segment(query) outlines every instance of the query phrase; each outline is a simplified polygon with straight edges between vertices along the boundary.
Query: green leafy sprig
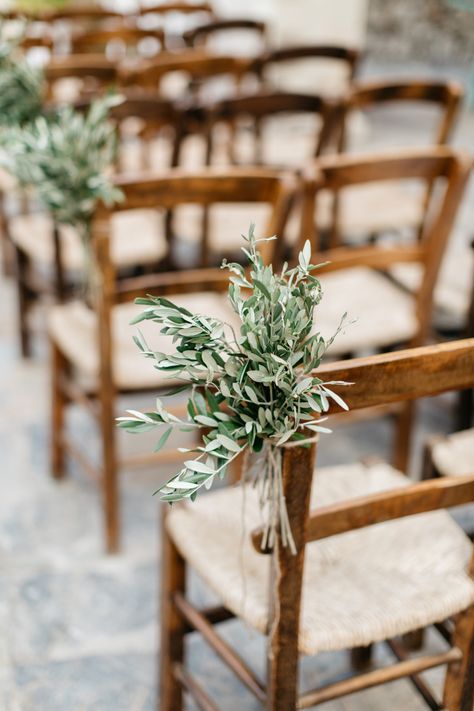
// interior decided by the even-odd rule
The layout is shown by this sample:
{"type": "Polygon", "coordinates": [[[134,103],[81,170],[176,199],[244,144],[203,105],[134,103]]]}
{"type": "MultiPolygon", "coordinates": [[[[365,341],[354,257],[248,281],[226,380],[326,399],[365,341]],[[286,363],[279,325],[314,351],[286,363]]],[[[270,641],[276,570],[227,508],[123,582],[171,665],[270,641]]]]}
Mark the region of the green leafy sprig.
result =
{"type": "Polygon", "coordinates": [[[172,378],[185,382],[172,394],[191,386],[192,390],[187,406],[188,420],[184,421],[167,412],[159,399],[154,412],[128,411],[128,416],[119,418],[119,426],[134,434],[165,425],[156,450],[164,446],[174,426],[186,430],[205,427],[200,446],[180,451],[193,453],[181,470],[159,489],[162,500],[171,503],[185,499],[194,500],[202,487],[210,488],[215,477],[223,477],[229,464],[246,450],[261,454],[263,461],[255,476],[262,506],[268,506],[267,527],[263,545],[272,545],[278,526],[284,543],[294,547],[283,498],[281,472],[281,446],[308,445],[319,433],[330,432],[321,422],[331,399],[343,408],[348,409],[342,398],[329,387],[338,383],[325,383],[314,374],[335,336],[326,342],[314,329],[314,312],[322,297],[320,282],[312,273],[317,267],[310,263],[310,243],[306,242],[297,266],[291,269],[285,264],[280,273],[274,273],[272,266],[264,266],[252,225],[243,250],[251,265],[248,273],[239,263],[223,264],[230,272],[229,301],[241,321],[240,334],[234,333],[229,325],[205,315],[196,314],[161,297],[148,296],[136,300],[146,308],[133,322],[150,320],[161,326],[161,333],[171,336],[177,348],[173,354],[166,354],[152,350],[140,332],[134,339],[144,356],[153,360],[155,368],[172,378]]]}
{"type": "Polygon", "coordinates": [[[7,32],[6,24],[0,21],[0,127],[20,126],[35,119],[41,113],[43,100],[44,80],[43,73],[40,68],[32,66],[27,60],[18,54],[17,47],[25,28],[21,27],[19,33],[13,35],[7,32]]]}
{"type": "Polygon", "coordinates": [[[38,117],[29,125],[9,129],[3,133],[0,140],[5,152],[3,160],[4,167],[16,177],[21,185],[33,187],[42,206],[51,213],[58,224],[67,224],[75,226],[86,240],[89,234],[90,221],[96,204],[100,200],[107,204],[112,204],[122,198],[122,193],[112,183],[108,172],[114,161],[117,149],[117,138],[114,126],[107,120],[109,109],[121,101],[121,97],[109,95],[93,102],[85,115],[69,107],[60,108],[52,115],[38,117]]]}

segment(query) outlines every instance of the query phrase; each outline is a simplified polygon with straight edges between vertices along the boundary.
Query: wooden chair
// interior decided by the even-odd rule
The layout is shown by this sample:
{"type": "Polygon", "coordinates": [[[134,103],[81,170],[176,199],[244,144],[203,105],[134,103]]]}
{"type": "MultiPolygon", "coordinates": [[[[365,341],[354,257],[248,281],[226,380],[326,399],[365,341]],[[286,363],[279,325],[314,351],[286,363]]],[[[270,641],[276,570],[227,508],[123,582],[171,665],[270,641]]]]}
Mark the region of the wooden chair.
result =
{"type": "MultiPolygon", "coordinates": [[[[70,291],[75,289],[80,282],[84,266],[84,254],[80,236],[74,228],[66,226],[58,228],[48,213],[35,211],[16,216],[9,221],[9,234],[16,256],[16,281],[18,293],[19,334],[22,355],[27,358],[31,353],[31,336],[30,314],[41,298],[47,296],[62,301],[70,291]]],[[[156,97],[131,94],[122,104],[113,108],[110,113],[110,120],[116,122],[119,139],[118,161],[117,170],[124,169],[136,175],[153,165],[154,169],[168,170],[175,160],[174,135],[180,122],[180,114],[169,101],[156,97]],[[129,120],[138,125],[138,130],[128,131],[129,120]]],[[[112,257],[117,274],[124,276],[138,269],[155,271],[166,257],[168,251],[166,235],[161,226],[159,215],[153,210],[138,210],[115,214],[113,223],[112,246],[112,257]],[[133,241],[128,238],[131,232],[134,236],[133,241]]],[[[86,109],[91,102],[87,99],[77,103],[78,108],[86,109]]]]}
{"type": "Polygon", "coordinates": [[[166,33],[166,43],[168,48],[177,49],[182,49],[184,44],[183,37],[183,33],[197,24],[205,22],[214,22],[217,18],[215,12],[211,4],[207,2],[202,2],[194,3],[177,1],[179,2],[165,2],[154,5],[146,6],[141,6],[139,10],[138,23],[146,27],[162,27],[166,33]]]}
{"type": "MultiPolygon", "coordinates": [[[[386,243],[378,242],[356,246],[341,246],[319,253],[315,260],[328,263],[320,269],[324,298],[315,328],[328,338],[334,334],[344,313],[348,311],[348,322],[329,349],[333,357],[390,350],[404,345],[415,346],[425,344],[431,335],[433,292],[443,254],[451,232],[469,175],[470,159],[445,147],[438,147],[369,155],[324,157],[317,162],[312,182],[306,182],[303,200],[301,240],[311,237],[317,254],[319,243],[311,229],[318,206],[318,196],[327,191],[339,193],[354,186],[393,180],[417,180],[428,186],[436,185],[437,193],[436,211],[426,225],[421,240],[414,237],[411,243],[400,239],[386,243]],[[391,278],[390,272],[397,264],[417,264],[422,269],[423,277],[419,289],[410,294],[391,278]]],[[[412,404],[408,403],[396,412],[398,420],[395,465],[407,470],[414,415],[412,404]]]]}
{"type": "Polygon", "coordinates": [[[253,44],[257,44],[257,52],[261,53],[265,51],[268,40],[267,35],[267,26],[265,22],[246,18],[233,18],[229,19],[219,19],[199,25],[183,33],[183,38],[186,45],[191,48],[205,47],[215,52],[222,46],[226,46],[226,52],[229,53],[228,41],[243,36],[248,40],[255,40],[250,43],[250,51],[242,49],[241,45],[236,46],[236,52],[248,56],[250,52],[257,53],[253,44]]]}
{"type": "Polygon", "coordinates": [[[333,99],[340,98],[341,93],[340,89],[341,81],[337,82],[333,81],[333,76],[325,77],[324,68],[331,64],[338,67],[342,70],[343,82],[347,89],[351,85],[355,75],[360,56],[359,51],[350,47],[327,45],[302,45],[282,47],[277,49],[270,49],[255,60],[255,67],[264,85],[268,88],[290,91],[302,91],[307,92],[309,87],[307,78],[302,85],[299,79],[301,66],[312,64],[313,70],[313,79],[310,85],[315,94],[326,96],[333,99]]]}
{"type": "MultiPolygon", "coordinates": [[[[474,472],[457,479],[436,479],[412,485],[403,473],[384,463],[315,467],[315,444],[307,448],[289,448],[283,451],[283,489],[298,554],[294,555],[277,540],[274,550],[261,550],[262,531],[257,499],[251,484],[226,488],[204,495],[194,503],[173,506],[163,518],[162,563],[160,711],[178,711],[183,708],[183,692],[187,692],[202,710],[215,711],[219,708],[185,666],[185,641],[187,634],[197,631],[266,710],[279,711],[308,708],[371,687],[407,677],[432,710],[471,711],[474,697],[474,560],[471,542],[443,509],[474,501],[474,472]],[[331,650],[358,649],[384,640],[397,662],[300,693],[298,681],[299,655],[312,655],[331,650]],[[267,682],[263,682],[214,627],[231,618],[241,619],[267,637],[267,682]],[[414,629],[433,625],[448,642],[446,651],[411,658],[399,638],[414,629]],[[200,610],[187,597],[187,567],[199,573],[222,605],[200,610]],[[441,665],[447,666],[442,702],[418,674],[441,665]],[[245,489],[245,536],[242,532],[242,491],[245,489]]],[[[474,339],[325,365],[318,372],[318,378],[355,383],[340,391],[352,411],[429,396],[474,385],[474,339]]]]}
{"type": "Polygon", "coordinates": [[[321,270],[325,298],[318,315],[318,329],[327,337],[334,331],[342,313],[348,310],[350,318],[357,318],[357,323],[346,328],[338,337],[331,348],[333,355],[391,348],[403,343],[413,345],[423,344],[430,335],[433,290],[442,258],[461,201],[470,170],[470,158],[444,147],[377,153],[368,155],[323,157],[315,163],[313,178],[305,181],[300,239],[312,238],[319,261],[329,261],[321,270]],[[318,197],[325,191],[341,193],[354,186],[383,183],[394,180],[420,181],[424,186],[437,184],[437,210],[426,224],[421,240],[414,239],[408,243],[400,239],[386,243],[363,244],[349,247],[337,244],[331,250],[321,253],[314,218],[319,206],[318,197]],[[408,293],[387,276],[387,271],[400,264],[419,264],[424,274],[421,283],[415,294],[408,293]]]}
{"type": "Polygon", "coordinates": [[[190,16],[198,14],[201,15],[207,15],[210,20],[215,18],[215,12],[211,4],[207,2],[176,2],[165,2],[153,5],[142,5],[139,10],[139,16],[155,15],[164,16],[172,13],[176,13],[182,15],[190,16]]]}
{"type": "Polygon", "coordinates": [[[24,17],[33,22],[37,21],[47,23],[52,23],[63,20],[74,22],[86,21],[92,23],[102,22],[111,19],[120,21],[124,18],[124,14],[114,10],[91,4],[83,4],[77,5],[74,4],[56,9],[42,9],[38,11],[32,11],[18,10],[9,12],[8,15],[11,19],[24,17]]]}
{"type": "MultiPolygon", "coordinates": [[[[422,471],[422,478],[426,479],[438,476],[445,476],[452,477],[465,475],[467,471],[470,471],[474,462],[474,388],[467,388],[460,393],[456,419],[456,431],[447,435],[437,435],[430,437],[425,444],[422,471]]],[[[469,338],[474,338],[474,277],[470,307],[465,331],[465,335],[469,338]]],[[[474,535],[474,527],[470,527],[470,534],[474,535]]]]}
{"type": "Polygon", "coordinates": [[[182,98],[183,88],[187,90],[186,105],[194,105],[198,100],[202,101],[205,97],[206,90],[211,82],[226,79],[230,86],[230,91],[234,94],[240,87],[245,77],[254,74],[251,61],[247,59],[228,55],[214,55],[201,50],[193,49],[174,54],[170,53],[165,53],[153,60],[143,63],[135,69],[124,68],[121,74],[121,81],[123,86],[138,86],[153,91],[160,90],[163,94],[163,84],[165,79],[171,75],[181,74],[185,79],[185,84],[180,84],[178,95],[174,94],[173,98],[182,98]]]}
{"type": "MultiPolygon", "coordinates": [[[[125,201],[109,210],[98,208],[93,224],[92,238],[97,274],[96,296],[92,310],[85,304],[77,301],[55,306],[50,313],[49,330],[52,346],[51,374],[52,378],[52,473],[57,480],[65,476],[65,453],[75,455],[95,477],[102,491],[107,551],[116,551],[119,545],[120,525],[118,483],[118,466],[149,461],[149,457],[128,460],[120,459],[116,445],[116,398],[119,393],[164,389],[168,390],[171,383],[145,364],[141,355],[132,340],[133,332],[129,322],[138,309],[131,301],[134,297],[148,292],[177,295],[172,298],[206,315],[214,315],[232,323],[236,320],[227,299],[211,291],[215,270],[194,270],[138,277],[118,282],[110,252],[111,222],[117,214],[133,209],[151,208],[165,210],[176,209],[190,202],[205,206],[244,203],[264,203],[270,207],[269,221],[256,226],[259,234],[282,233],[286,216],[287,205],[295,186],[291,176],[281,176],[269,171],[249,170],[220,171],[208,169],[197,173],[171,171],[165,175],[134,180],[118,179],[117,183],[125,194],[125,201]],[[67,403],[73,399],[87,406],[97,420],[102,440],[102,453],[99,467],[92,466],[81,450],[66,437],[64,421],[67,403]]],[[[166,349],[171,345],[166,337],[156,340],[156,333],[145,326],[144,332],[156,348],[166,349]]],[[[226,288],[221,270],[217,270],[220,288],[226,288]]],[[[129,242],[133,242],[134,236],[131,232],[129,242]]]]}
{"type": "Polygon", "coordinates": [[[236,164],[245,164],[301,167],[313,158],[321,155],[329,140],[335,111],[334,105],[318,96],[314,95],[279,92],[260,91],[252,94],[222,100],[211,104],[205,111],[208,124],[208,142],[206,159],[209,164],[214,160],[213,151],[217,133],[223,124],[232,137],[228,142],[228,162],[236,164]],[[251,145],[245,146],[246,137],[251,145]]]}
{"type": "Polygon", "coordinates": [[[145,62],[135,69],[124,68],[121,73],[121,83],[123,87],[139,87],[142,91],[156,92],[177,102],[181,110],[186,113],[186,120],[180,124],[181,134],[177,141],[176,148],[179,154],[175,162],[194,169],[206,164],[206,150],[207,124],[205,106],[223,96],[234,96],[242,91],[247,79],[256,81],[250,60],[239,57],[223,55],[213,55],[201,50],[191,49],[174,54],[164,53],[153,61],[145,62]]]}
{"type": "Polygon", "coordinates": [[[72,52],[77,54],[86,53],[98,53],[103,52],[108,56],[123,60],[126,56],[131,55],[135,57],[144,57],[158,54],[165,46],[165,32],[160,28],[146,29],[123,25],[119,27],[87,31],[73,36],[71,42],[72,52]],[[145,42],[152,42],[155,47],[152,52],[145,54],[144,49],[145,42]]]}
{"type": "MultiPolygon", "coordinates": [[[[452,134],[463,94],[463,88],[455,82],[409,80],[396,81],[357,82],[340,106],[341,118],[338,129],[337,150],[342,153],[352,152],[349,126],[354,114],[362,112],[365,116],[369,111],[385,112],[406,106],[415,108],[420,106],[433,107],[440,117],[434,137],[428,140],[428,145],[447,145],[452,134]]],[[[395,182],[384,186],[368,186],[358,187],[339,200],[334,207],[337,212],[338,226],[344,238],[350,240],[400,229],[414,229],[421,235],[432,195],[430,184],[421,194],[395,182]]],[[[370,150],[374,144],[367,140],[355,148],[356,152],[370,150]]],[[[331,220],[329,216],[323,215],[321,226],[325,228],[331,220]]],[[[332,245],[337,239],[336,235],[332,234],[332,245]]],[[[377,148],[389,148],[379,143],[377,148]]]]}
{"type": "Polygon", "coordinates": [[[99,94],[117,85],[118,79],[118,71],[117,64],[100,54],[92,54],[88,55],[72,55],[57,57],[53,57],[44,69],[46,84],[46,99],[51,102],[62,103],[71,103],[84,96],[91,96],[99,94]]]}

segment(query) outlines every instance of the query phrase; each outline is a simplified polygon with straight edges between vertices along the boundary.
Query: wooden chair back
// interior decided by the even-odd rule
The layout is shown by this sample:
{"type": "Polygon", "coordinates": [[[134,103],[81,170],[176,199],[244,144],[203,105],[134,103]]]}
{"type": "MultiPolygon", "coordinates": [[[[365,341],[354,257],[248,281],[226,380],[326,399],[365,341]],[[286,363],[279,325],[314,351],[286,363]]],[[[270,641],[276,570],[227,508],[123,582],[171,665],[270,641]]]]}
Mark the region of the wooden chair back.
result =
{"type": "Polygon", "coordinates": [[[323,190],[336,194],[347,187],[371,183],[397,180],[420,181],[428,186],[439,182],[442,193],[437,196],[436,212],[426,224],[420,241],[410,244],[396,243],[389,247],[375,243],[358,247],[345,247],[335,243],[334,248],[321,255],[320,261],[330,262],[322,269],[328,271],[359,266],[385,270],[397,263],[419,263],[423,268],[422,283],[416,295],[416,309],[419,325],[419,330],[414,345],[425,342],[429,330],[433,291],[445,247],[455,220],[469,175],[472,162],[470,158],[445,147],[438,147],[397,152],[352,156],[327,156],[316,161],[312,176],[308,173],[305,179],[301,227],[301,244],[306,239],[311,239],[315,253],[320,252],[319,237],[315,223],[315,215],[317,211],[317,199],[323,190]]]}
{"type": "Polygon", "coordinates": [[[215,17],[215,13],[210,3],[206,2],[191,3],[187,2],[165,2],[158,4],[147,6],[141,6],[138,12],[140,16],[144,16],[152,14],[161,15],[166,15],[172,13],[177,13],[185,15],[191,15],[205,13],[211,18],[215,17]]]}
{"type": "Polygon", "coordinates": [[[378,108],[386,104],[392,107],[394,103],[399,104],[423,104],[435,106],[439,110],[440,120],[434,139],[430,142],[437,145],[442,145],[448,142],[453,130],[464,92],[462,86],[456,82],[451,81],[408,80],[410,81],[391,81],[359,82],[354,85],[346,98],[341,104],[342,122],[340,129],[338,148],[340,152],[347,150],[347,119],[351,112],[378,108]]]}
{"type": "Polygon", "coordinates": [[[69,21],[74,24],[83,22],[92,23],[100,23],[110,20],[121,21],[126,17],[123,13],[97,5],[88,4],[78,5],[74,5],[67,6],[53,10],[48,10],[34,15],[34,18],[44,22],[69,21]]]}
{"type": "Polygon", "coordinates": [[[251,62],[243,58],[225,55],[212,55],[200,50],[188,50],[175,54],[165,53],[151,61],[143,63],[140,67],[131,70],[123,69],[121,76],[121,81],[124,86],[139,86],[148,90],[157,90],[165,77],[173,73],[180,73],[186,76],[192,91],[191,98],[198,95],[198,88],[207,82],[217,78],[228,77],[238,86],[245,75],[251,71],[251,62]]]}
{"type": "MultiPolygon", "coordinates": [[[[96,286],[94,305],[98,318],[100,343],[101,385],[113,394],[111,347],[111,313],[114,303],[129,301],[136,295],[154,287],[154,281],[158,280],[162,291],[168,281],[171,293],[212,290],[213,275],[221,270],[191,269],[133,278],[118,282],[110,256],[110,222],[113,214],[126,210],[137,209],[149,209],[174,210],[184,205],[196,204],[206,208],[216,204],[263,203],[270,205],[271,213],[265,232],[269,235],[282,233],[288,210],[288,203],[295,189],[295,183],[292,175],[254,169],[221,171],[212,169],[204,169],[197,173],[188,173],[178,170],[171,171],[165,176],[156,177],[152,175],[138,179],[130,179],[124,176],[116,178],[115,182],[124,194],[124,201],[109,209],[102,205],[97,208],[92,225],[92,247],[96,273],[96,286]]],[[[264,256],[270,260],[273,242],[268,242],[269,248],[264,256]]],[[[219,279],[217,289],[222,289],[226,287],[219,279]]]]}
{"type": "MultiPolygon", "coordinates": [[[[134,56],[140,56],[140,46],[148,40],[153,40],[158,46],[158,51],[161,51],[165,46],[165,34],[162,28],[146,29],[123,25],[118,27],[86,31],[72,37],[71,42],[72,52],[77,54],[88,53],[99,53],[103,52],[107,55],[112,55],[116,47],[121,59],[128,53],[134,56]]],[[[153,54],[157,54],[156,48],[153,54]]]]}
{"type": "Polygon", "coordinates": [[[191,48],[204,47],[208,45],[212,41],[234,36],[237,33],[242,34],[247,38],[251,37],[256,39],[261,46],[260,51],[264,50],[267,43],[267,26],[265,22],[246,18],[232,18],[230,19],[219,19],[199,25],[183,33],[183,38],[186,45],[191,48]]]}
{"type": "MultiPolygon", "coordinates": [[[[474,468],[471,476],[431,480],[410,486],[337,503],[311,512],[309,507],[310,491],[313,475],[316,444],[311,448],[289,448],[283,452],[283,487],[290,523],[297,549],[295,556],[278,541],[272,555],[273,562],[270,589],[270,609],[274,611],[269,623],[270,641],[267,698],[272,700],[266,707],[278,711],[293,708],[306,708],[354,691],[400,678],[402,668],[397,664],[312,691],[298,696],[298,640],[305,545],[313,541],[398,518],[474,502],[474,468]]],[[[330,381],[346,381],[354,384],[338,390],[352,410],[411,400],[474,386],[474,339],[460,341],[324,365],[317,372],[318,377],[330,381]]],[[[469,666],[472,662],[474,638],[474,607],[461,615],[451,643],[463,651],[462,666],[464,678],[469,679],[469,666]]],[[[465,687],[456,668],[450,666],[445,686],[443,708],[456,711],[469,708],[468,698],[472,701],[472,676],[469,691],[465,687]],[[458,704],[461,697],[467,705],[458,704]]],[[[255,548],[261,553],[262,530],[258,529],[251,534],[255,548]]],[[[453,661],[449,655],[439,659],[438,663],[453,661]]],[[[474,577],[474,556],[470,572],[474,577]]],[[[341,411],[335,404],[331,411],[341,411]]]]}
{"type": "MultiPolygon", "coordinates": [[[[335,118],[333,124],[337,133],[336,141],[338,153],[350,151],[349,140],[350,119],[354,112],[365,112],[386,106],[390,108],[394,106],[432,106],[439,112],[439,119],[433,137],[428,140],[428,145],[446,145],[452,136],[464,92],[461,85],[453,81],[410,80],[408,81],[386,81],[362,82],[354,84],[347,98],[340,103],[340,119],[335,118]]],[[[422,214],[426,215],[432,195],[433,184],[428,184],[422,200],[422,214]]],[[[418,233],[421,237],[424,221],[418,226],[418,233]]]]}
{"type": "Polygon", "coordinates": [[[211,22],[217,19],[216,15],[210,3],[204,2],[192,3],[179,1],[175,2],[171,1],[149,6],[142,6],[138,11],[137,23],[141,26],[148,27],[162,27],[166,34],[166,41],[167,47],[176,50],[182,50],[185,46],[183,33],[197,24],[205,22],[211,22]]]}
{"type": "MultiPolygon", "coordinates": [[[[263,155],[262,136],[266,120],[280,116],[308,115],[320,119],[311,127],[315,134],[311,136],[311,154],[304,156],[296,156],[301,161],[307,162],[310,158],[320,156],[330,137],[334,111],[334,105],[320,96],[285,92],[260,91],[252,94],[222,100],[213,104],[207,109],[208,139],[207,161],[212,163],[212,154],[214,130],[220,124],[225,123],[231,134],[230,155],[230,162],[239,163],[234,144],[239,133],[231,129],[237,128],[240,121],[250,122],[254,141],[254,152],[252,158],[245,162],[260,165],[266,162],[263,155]]],[[[277,158],[272,163],[277,164],[281,161],[277,158]]]]}
{"type": "MultiPolygon", "coordinates": [[[[129,172],[155,169],[159,168],[154,161],[154,148],[152,141],[163,136],[165,146],[161,152],[165,153],[163,162],[160,161],[160,167],[167,168],[175,166],[178,154],[175,145],[180,133],[180,127],[182,120],[182,114],[173,102],[152,94],[130,90],[122,93],[123,101],[109,110],[109,119],[116,123],[119,141],[119,148],[116,167],[118,172],[129,172]],[[140,154],[138,164],[130,167],[130,163],[127,159],[127,147],[139,141],[140,154]]],[[[91,103],[91,99],[83,99],[75,103],[75,108],[81,111],[87,111],[91,103]]]]}
{"type": "Polygon", "coordinates": [[[60,84],[73,80],[74,87],[72,89],[75,95],[66,97],[68,101],[74,100],[81,96],[99,93],[117,84],[119,76],[117,66],[114,62],[106,59],[104,55],[71,55],[52,58],[45,68],[45,77],[47,84],[47,99],[55,101],[60,93],[60,84]]]}
{"type": "MultiPolygon", "coordinates": [[[[343,46],[315,44],[315,45],[287,46],[267,51],[255,60],[255,68],[264,84],[271,83],[270,73],[278,68],[294,64],[303,60],[313,60],[320,63],[331,61],[343,67],[347,80],[351,84],[356,72],[360,54],[357,49],[343,46]]],[[[315,86],[315,93],[321,93],[321,87],[315,86]]]]}

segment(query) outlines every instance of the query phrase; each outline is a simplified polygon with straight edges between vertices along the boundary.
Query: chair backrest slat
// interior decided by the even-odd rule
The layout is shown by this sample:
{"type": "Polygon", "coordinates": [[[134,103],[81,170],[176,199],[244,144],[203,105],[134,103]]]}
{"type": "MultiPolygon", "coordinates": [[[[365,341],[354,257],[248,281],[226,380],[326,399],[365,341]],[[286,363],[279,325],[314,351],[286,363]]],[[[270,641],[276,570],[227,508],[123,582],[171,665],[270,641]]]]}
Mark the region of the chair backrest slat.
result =
{"type": "Polygon", "coordinates": [[[370,82],[358,83],[354,85],[345,103],[345,116],[355,110],[372,109],[387,103],[408,104],[415,102],[419,104],[435,105],[439,108],[440,120],[436,135],[433,141],[434,144],[442,145],[448,141],[452,132],[464,92],[461,85],[453,81],[443,81],[416,80],[398,81],[370,82]]]}
{"type": "MultiPolygon", "coordinates": [[[[351,410],[373,407],[435,395],[452,390],[459,390],[474,386],[474,338],[422,347],[322,365],[318,372],[318,376],[325,380],[349,382],[353,384],[346,386],[340,386],[340,391],[351,410]]],[[[340,408],[334,406],[335,412],[340,408]]]]}

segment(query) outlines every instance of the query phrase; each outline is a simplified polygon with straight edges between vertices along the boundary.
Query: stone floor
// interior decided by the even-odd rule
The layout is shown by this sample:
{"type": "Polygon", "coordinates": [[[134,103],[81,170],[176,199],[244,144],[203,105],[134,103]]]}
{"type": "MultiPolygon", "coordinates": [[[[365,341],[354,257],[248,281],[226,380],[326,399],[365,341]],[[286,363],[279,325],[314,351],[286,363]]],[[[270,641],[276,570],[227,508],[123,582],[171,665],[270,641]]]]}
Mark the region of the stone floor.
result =
{"type": "MultiPolygon", "coordinates": [[[[98,492],[80,471],[71,465],[67,480],[57,484],[48,475],[48,379],[46,343],[39,338],[36,357],[28,362],[19,360],[15,337],[15,301],[11,282],[0,281],[0,710],[6,711],[147,711],[156,708],[156,667],[157,657],[159,556],[157,502],[150,494],[171,471],[170,467],[123,473],[122,484],[124,539],[123,551],[117,556],[104,556],[98,492]]],[[[369,425],[339,427],[333,436],[325,438],[319,452],[322,463],[344,462],[370,453],[389,457],[391,436],[389,423],[380,420],[369,425]]],[[[256,710],[256,704],[200,640],[189,639],[190,665],[225,711],[256,710]]],[[[379,690],[375,689],[319,707],[325,711],[415,711],[424,708],[407,681],[399,681],[379,690]]],[[[322,655],[318,660],[306,659],[302,666],[302,684],[307,687],[343,677],[349,670],[346,653],[322,655]]],[[[448,431],[452,426],[453,398],[445,397],[421,404],[416,450],[427,432],[448,431]]],[[[257,672],[263,674],[263,638],[234,621],[223,624],[222,632],[248,659],[257,672]]],[[[79,411],[72,411],[69,425],[81,445],[94,453],[98,448],[97,436],[90,422],[79,411]]],[[[472,193],[460,222],[456,239],[467,239],[474,231],[472,193]]],[[[458,143],[473,147],[473,117],[467,116],[460,127],[458,143]]],[[[124,435],[122,443],[127,450],[138,447],[145,451],[150,441],[124,435]]],[[[193,594],[202,600],[206,596],[198,580],[192,580],[193,594]]],[[[433,634],[427,642],[431,650],[441,649],[443,644],[433,634]]],[[[435,671],[426,675],[439,687],[443,675],[435,671]]],[[[377,661],[386,662],[389,658],[383,648],[376,648],[377,661]]],[[[414,455],[413,470],[416,476],[420,456],[414,455]]],[[[412,135],[410,125],[403,134],[412,135]]]]}

